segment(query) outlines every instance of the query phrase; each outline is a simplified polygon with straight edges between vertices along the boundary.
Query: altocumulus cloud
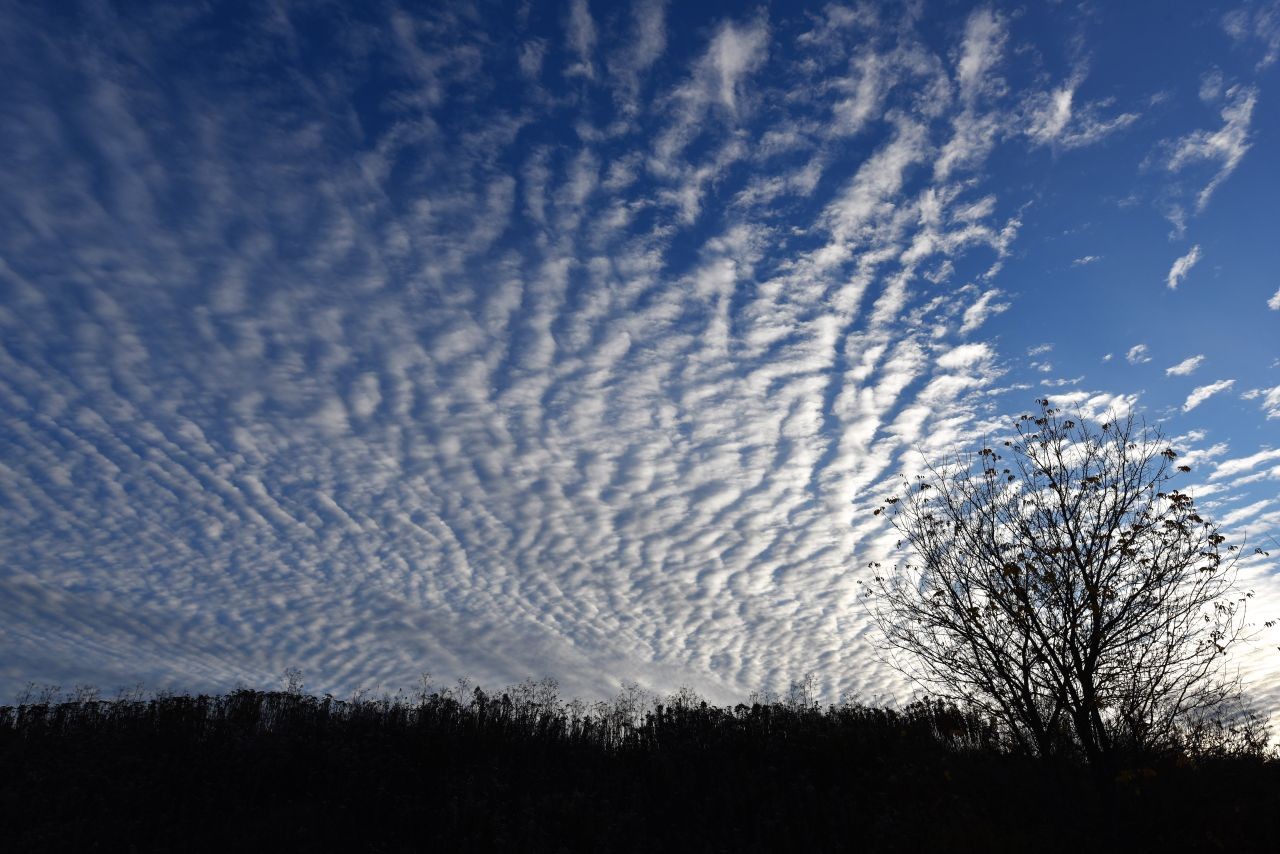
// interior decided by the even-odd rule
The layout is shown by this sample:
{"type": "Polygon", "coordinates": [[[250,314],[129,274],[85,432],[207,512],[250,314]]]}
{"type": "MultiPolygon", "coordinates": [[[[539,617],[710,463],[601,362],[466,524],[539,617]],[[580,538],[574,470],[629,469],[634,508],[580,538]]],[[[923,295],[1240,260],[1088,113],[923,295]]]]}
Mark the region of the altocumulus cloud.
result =
{"type": "MultiPolygon", "coordinates": [[[[994,283],[1018,238],[1027,199],[984,184],[995,146],[1073,150],[1122,133],[1137,117],[1082,97],[1083,71],[1019,91],[1005,77],[1016,58],[1008,16],[979,7],[935,43],[919,34],[915,16],[826,13],[780,21],[755,10],[676,33],[661,2],[643,0],[618,15],[578,0],[540,18],[532,6],[484,15],[467,5],[377,6],[337,16],[310,4],[254,7],[233,21],[196,6],[83,6],[74,20],[34,6],[0,10],[4,205],[0,210],[0,497],[3,501],[0,688],[29,678],[225,687],[300,666],[317,689],[410,685],[422,669],[496,683],[551,673],[571,691],[597,696],[625,677],[666,689],[687,681],[722,699],[818,670],[828,692],[901,693],[905,686],[875,658],[851,568],[883,551],[889,534],[864,512],[920,461],[990,432],[1006,367],[982,331],[1014,298],[994,283]]],[[[1169,170],[1213,166],[1201,205],[1245,155],[1254,92],[1243,87],[1224,97],[1223,128],[1170,143],[1169,170]]],[[[1132,398],[1075,389],[1062,398],[1098,415],[1132,398]]],[[[1193,391],[1187,410],[1232,381],[1193,391]]]]}

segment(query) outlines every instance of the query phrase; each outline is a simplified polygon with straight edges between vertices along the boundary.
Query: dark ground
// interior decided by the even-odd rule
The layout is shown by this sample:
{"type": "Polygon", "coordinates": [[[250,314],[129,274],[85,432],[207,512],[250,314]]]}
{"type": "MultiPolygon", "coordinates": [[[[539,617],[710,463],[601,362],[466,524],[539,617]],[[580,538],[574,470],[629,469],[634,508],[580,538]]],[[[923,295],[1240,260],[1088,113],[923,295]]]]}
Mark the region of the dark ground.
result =
{"type": "Polygon", "coordinates": [[[981,719],[938,704],[918,703],[900,712],[857,706],[814,708],[778,703],[721,709],[692,703],[645,710],[606,705],[575,709],[526,687],[506,695],[444,693],[407,701],[345,702],[290,693],[241,691],[225,696],[29,704],[0,710],[0,821],[7,850],[260,850],[644,852],[685,851],[1280,851],[1280,761],[1256,754],[1172,756],[1123,769],[1104,797],[1085,770],[1068,762],[1052,766],[1008,753],[981,719]]]}

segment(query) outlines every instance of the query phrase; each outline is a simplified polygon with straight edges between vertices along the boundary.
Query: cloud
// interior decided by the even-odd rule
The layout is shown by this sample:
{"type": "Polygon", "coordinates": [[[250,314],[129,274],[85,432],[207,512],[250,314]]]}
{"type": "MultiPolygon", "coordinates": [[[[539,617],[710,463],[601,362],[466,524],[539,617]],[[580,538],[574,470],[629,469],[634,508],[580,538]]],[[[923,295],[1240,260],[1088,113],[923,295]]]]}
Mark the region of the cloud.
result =
{"type": "Polygon", "coordinates": [[[748,152],[740,137],[731,132],[748,112],[745,100],[750,90],[746,85],[748,78],[763,66],[768,57],[769,33],[767,21],[760,16],[747,24],[727,20],[717,27],[705,51],[693,64],[688,78],[671,92],[661,96],[662,101],[671,106],[670,119],[652,141],[652,155],[647,161],[650,171],[666,183],[663,201],[679,210],[682,220],[687,224],[694,222],[701,212],[701,200],[706,188],[734,163],[746,157],[748,152]],[[712,140],[711,149],[699,163],[684,159],[686,148],[697,139],[712,140]]]}
{"type": "Polygon", "coordinates": [[[1126,358],[1129,363],[1135,365],[1150,362],[1151,358],[1148,354],[1149,347],[1145,344],[1137,344],[1130,348],[1126,354],[1126,358]]]}
{"type": "Polygon", "coordinates": [[[1262,70],[1275,63],[1280,56],[1280,3],[1268,2],[1247,2],[1240,8],[1227,12],[1222,19],[1223,28],[1239,44],[1259,43],[1263,52],[1257,64],[1258,70],[1262,70]]]}
{"type": "Polygon", "coordinates": [[[628,46],[611,54],[606,61],[610,71],[617,81],[620,107],[625,114],[633,114],[639,111],[638,97],[644,76],[664,53],[667,45],[666,12],[666,0],[637,0],[631,7],[631,32],[628,46]]]}
{"type": "Polygon", "coordinates": [[[1203,211],[1214,191],[1231,175],[1250,148],[1249,129],[1258,91],[1253,87],[1235,86],[1226,93],[1228,102],[1221,111],[1223,127],[1216,131],[1197,130],[1178,139],[1169,144],[1166,168],[1171,172],[1177,173],[1201,163],[1208,163],[1217,169],[1196,196],[1196,211],[1203,211]]]}
{"type": "Polygon", "coordinates": [[[880,117],[884,100],[896,79],[886,59],[880,54],[869,51],[853,59],[851,76],[837,84],[847,94],[832,105],[832,113],[837,131],[840,135],[853,135],[859,133],[871,121],[880,117]]]}
{"type": "Polygon", "coordinates": [[[1026,355],[1032,360],[1027,363],[1030,369],[1043,373],[1047,373],[1053,371],[1053,365],[1046,360],[1037,360],[1036,357],[1050,353],[1053,349],[1053,344],[1049,343],[1045,343],[1027,348],[1026,355]]]}
{"type": "MultiPolygon", "coordinates": [[[[0,684],[46,675],[66,681],[266,682],[296,663],[320,691],[410,683],[421,668],[498,683],[551,672],[572,692],[601,695],[601,679],[639,677],[656,686],[695,682],[727,699],[849,654],[871,658],[863,623],[821,616],[832,603],[854,614],[847,567],[878,533],[852,524],[851,497],[883,488],[917,444],[933,452],[975,437],[1001,369],[992,345],[965,339],[1009,304],[1001,289],[921,277],[977,256],[986,271],[1014,241],[1018,220],[984,187],[935,183],[921,166],[951,137],[953,113],[913,113],[945,79],[946,63],[907,31],[875,64],[873,89],[823,89],[819,60],[780,61],[779,73],[815,101],[777,99],[759,116],[772,40],[767,20],[716,22],[699,54],[654,71],[667,48],[662,3],[637,4],[631,18],[596,18],[585,1],[569,5],[561,41],[525,37],[500,57],[470,19],[437,9],[385,19],[372,6],[356,15],[366,36],[320,85],[289,50],[253,50],[168,68],[157,43],[218,44],[196,19],[176,35],[140,9],[121,40],[82,50],[51,37],[23,39],[23,85],[0,108],[18,133],[0,176],[22,203],[22,218],[1,212],[0,255],[23,265],[5,269],[0,432],[23,454],[0,471],[6,555],[26,579],[0,586],[0,625],[10,626],[0,684]],[[842,129],[813,129],[852,97],[891,98],[889,133],[847,174],[818,185],[842,129]],[[813,242],[795,251],[771,217],[780,197],[742,195],[751,180],[776,177],[764,151],[779,159],[810,156],[794,186],[818,189],[813,212],[791,219],[813,242]],[[227,91],[207,70],[229,61],[261,80],[312,81],[227,91]],[[64,105],[32,68],[101,82],[64,105]],[[685,216],[708,196],[732,217],[693,230],[685,216]],[[384,115],[353,153],[347,125],[329,118],[384,115]],[[206,200],[180,228],[162,204],[180,197],[206,200]],[[106,62],[102,53],[151,47],[133,63],[106,62]],[[549,93],[548,73],[567,68],[570,92],[549,93]],[[94,170],[82,169],[81,139],[93,147],[94,170]],[[490,103],[476,98],[490,86],[511,94],[490,103]]],[[[830,668],[833,690],[891,691],[899,679],[888,670],[830,668]]],[[[296,40],[345,32],[346,21],[320,14],[296,40]]],[[[969,60],[965,86],[1001,98],[969,60]]],[[[864,36],[841,30],[846,57],[864,36]]]]}
{"type": "Polygon", "coordinates": [[[1000,128],[999,117],[992,111],[985,109],[985,102],[1004,90],[1004,82],[995,72],[1002,60],[1007,33],[1004,19],[989,8],[984,7],[971,12],[966,22],[964,37],[955,69],[956,82],[962,109],[951,121],[952,135],[942,148],[934,164],[935,178],[945,181],[955,170],[969,167],[985,158],[995,144],[1000,128]]]}
{"type": "Polygon", "coordinates": [[[533,80],[537,80],[541,74],[548,44],[542,39],[531,39],[520,46],[518,57],[518,62],[521,72],[527,77],[533,80]]]}
{"type": "Polygon", "coordinates": [[[1039,102],[1032,109],[1028,134],[1040,144],[1050,144],[1062,134],[1071,118],[1075,84],[1074,82],[1052,92],[1044,94],[1039,102]]]}
{"type": "Polygon", "coordinates": [[[1230,389],[1234,385],[1235,380],[1228,379],[1217,381],[1207,385],[1196,387],[1188,396],[1182,407],[1183,412],[1188,412],[1194,409],[1214,394],[1230,389]]]}
{"type": "Polygon", "coordinates": [[[1188,358],[1177,364],[1166,369],[1166,375],[1175,376],[1185,376],[1189,375],[1193,372],[1205,361],[1205,355],[1197,355],[1188,358]]]}
{"type": "Polygon", "coordinates": [[[1270,297],[1267,303],[1268,309],[1280,311],[1280,289],[1278,289],[1276,293],[1270,297]]]}
{"type": "Polygon", "coordinates": [[[1212,103],[1221,98],[1225,84],[1225,77],[1219,69],[1215,69],[1202,75],[1199,96],[1201,100],[1207,103],[1212,103]]]}
{"type": "Polygon", "coordinates": [[[571,0],[566,27],[566,38],[578,61],[566,69],[566,76],[582,75],[589,78],[594,76],[593,54],[597,40],[596,25],[589,8],[587,0],[571,0]]]}
{"type": "Polygon", "coordinates": [[[1260,405],[1268,420],[1280,417],[1280,385],[1269,388],[1252,389],[1241,395],[1242,399],[1249,400],[1260,400],[1260,405]]]}
{"type": "Polygon", "coordinates": [[[1007,36],[1003,20],[987,6],[972,12],[967,20],[960,57],[956,69],[956,77],[963,97],[968,97],[987,90],[994,84],[988,75],[999,62],[1007,36]]]}
{"type": "Polygon", "coordinates": [[[1264,463],[1274,460],[1280,460],[1280,448],[1262,451],[1246,457],[1225,460],[1217,464],[1213,472],[1210,476],[1210,480],[1218,480],[1239,475],[1249,471],[1264,463]]]}
{"type": "Polygon", "coordinates": [[[1263,499],[1235,509],[1222,516],[1218,523],[1224,528],[1234,528],[1243,522],[1258,515],[1262,511],[1274,503],[1274,499],[1263,499]]]}
{"type": "Polygon", "coordinates": [[[768,30],[763,20],[759,19],[749,25],[741,26],[731,22],[725,23],[712,39],[704,64],[700,71],[705,89],[704,96],[719,103],[732,112],[736,110],[741,96],[742,84],[747,75],[760,67],[766,57],[768,30]]]}
{"type": "Polygon", "coordinates": [[[1075,93],[1083,79],[1083,72],[1078,72],[1059,88],[1031,96],[1024,107],[1027,135],[1038,144],[1054,146],[1066,150],[1093,145],[1113,133],[1132,125],[1140,116],[1136,113],[1124,113],[1104,119],[1099,115],[1100,109],[1110,105],[1109,100],[1077,107],[1075,93]]]}
{"type": "Polygon", "coordinates": [[[972,343],[957,346],[941,356],[937,360],[937,366],[947,369],[967,367],[992,357],[993,353],[989,345],[982,343],[972,343]]]}
{"type": "MultiPolygon", "coordinates": [[[[677,7],[639,1],[628,14],[584,2],[566,4],[540,36],[436,3],[397,13],[377,4],[317,10],[295,31],[284,14],[253,9],[235,21],[129,3],[89,40],[44,12],[0,13],[6,81],[0,246],[0,458],[0,696],[28,679],[209,689],[268,682],[295,664],[318,691],[411,684],[423,669],[495,685],[549,673],[571,693],[600,697],[628,677],[660,690],[688,683],[723,701],[820,669],[826,693],[909,694],[901,677],[878,662],[849,570],[880,552],[888,532],[864,511],[918,464],[1004,428],[996,413],[1033,395],[1024,358],[1002,352],[992,320],[1014,303],[998,264],[1015,250],[1029,191],[986,174],[994,140],[1025,154],[1018,93],[1002,77],[1007,41],[1001,16],[982,10],[924,38],[911,15],[877,20],[834,7],[816,16],[812,38],[793,38],[792,21],[710,19],[675,39],[677,7]]],[[[1064,398],[1095,411],[1134,401],[1131,395],[1069,386],[1064,398]]],[[[1057,145],[1076,127],[1079,99],[1057,145]]]]}
{"type": "Polygon", "coordinates": [[[1186,254],[1176,259],[1170,269],[1167,276],[1167,285],[1169,289],[1176,290],[1181,281],[1185,278],[1191,269],[1201,258],[1201,250],[1199,245],[1194,245],[1186,254]]]}
{"type": "Polygon", "coordinates": [[[828,228],[836,239],[846,246],[862,238],[879,222],[883,222],[895,215],[893,199],[901,192],[909,168],[923,160],[928,149],[925,128],[917,123],[903,120],[893,139],[877,151],[860,166],[856,174],[825,213],[828,228]]]}
{"type": "Polygon", "coordinates": [[[1096,263],[1102,260],[1102,256],[1092,255],[1086,255],[1075,259],[1071,262],[1073,267],[1084,266],[1096,263]]]}
{"type": "Polygon", "coordinates": [[[997,301],[1003,292],[993,288],[982,293],[980,297],[965,309],[959,331],[962,336],[974,332],[993,316],[1005,311],[1010,307],[1010,303],[997,301]]]}

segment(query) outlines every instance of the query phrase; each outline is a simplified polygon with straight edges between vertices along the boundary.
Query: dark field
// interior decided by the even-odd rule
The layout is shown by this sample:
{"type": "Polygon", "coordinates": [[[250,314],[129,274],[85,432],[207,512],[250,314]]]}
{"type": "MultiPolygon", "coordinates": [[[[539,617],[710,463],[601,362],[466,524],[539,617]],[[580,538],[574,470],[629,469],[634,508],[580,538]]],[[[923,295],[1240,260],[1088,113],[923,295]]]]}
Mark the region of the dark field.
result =
{"type": "Polygon", "coordinates": [[[289,692],[238,691],[224,696],[37,702],[0,709],[0,820],[7,850],[253,850],[649,852],[674,851],[1269,851],[1280,850],[1280,760],[1222,739],[1132,764],[1102,786],[1087,770],[1068,760],[1050,764],[1011,754],[981,717],[938,703],[920,702],[901,710],[772,701],[723,709],[676,697],[659,707],[624,694],[612,704],[563,704],[548,684],[525,683],[502,694],[455,690],[409,698],[344,701],[289,692]]]}

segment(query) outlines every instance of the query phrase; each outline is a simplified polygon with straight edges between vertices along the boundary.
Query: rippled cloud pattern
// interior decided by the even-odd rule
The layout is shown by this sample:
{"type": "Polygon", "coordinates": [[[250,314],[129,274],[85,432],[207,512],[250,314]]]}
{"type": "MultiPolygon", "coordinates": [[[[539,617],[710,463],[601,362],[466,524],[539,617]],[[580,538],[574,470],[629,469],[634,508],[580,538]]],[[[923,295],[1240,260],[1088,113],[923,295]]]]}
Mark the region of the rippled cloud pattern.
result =
{"type": "MultiPolygon", "coordinates": [[[[629,678],[664,691],[685,683],[725,700],[815,671],[827,695],[904,696],[911,688],[878,658],[856,578],[893,538],[869,511],[919,459],[979,441],[1043,390],[1097,412],[1169,382],[1168,417],[1233,405],[1251,425],[1241,438],[1175,425],[1206,462],[1204,494],[1259,536],[1280,529],[1274,461],[1277,372],[1260,352],[1255,374],[1225,373],[1209,345],[1175,348],[1138,328],[1090,353],[1088,377],[1047,345],[1025,356],[1011,317],[1039,286],[1012,271],[1043,197],[1010,162],[1075,164],[1146,134],[1129,172],[1154,188],[1136,203],[1160,233],[1146,288],[1152,299],[1194,298],[1224,251],[1197,230],[1249,163],[1268,70],[1260,41],[1214,30],[1250,74],[1226,81],[1178,131],[1147,125],[1157,91],[1122,98],[1097,85],[1065,34],[1032,27],[1017,10],[980,6],[939,17],[920,5],[694,11],[645,0],[622,6],[577,0],[564,4],[0,4],[0,139],[0,694],[30,680],[216,688],[269,681],[296,665],[316,690],[412,685],[420,671],[496,684],[551,674],[569,691],[597,697],[629,678]],[[1210,473],[1259,453],[1257,492],[1235,494],[1210,473]],[[1145,375],[1119,357],[1101,374],[1103,352],[1140,346],[1156,358],[1145,375]]],[[[1094,276],[1113,255],[1063,243],[1060,275],[1094,276]]],[[[1274,278],[1248,299],[1274,329],[1274,278]]],[[[1257,564],[1253,578],[1270,591],[1272,565],[1257,564]]]]}

